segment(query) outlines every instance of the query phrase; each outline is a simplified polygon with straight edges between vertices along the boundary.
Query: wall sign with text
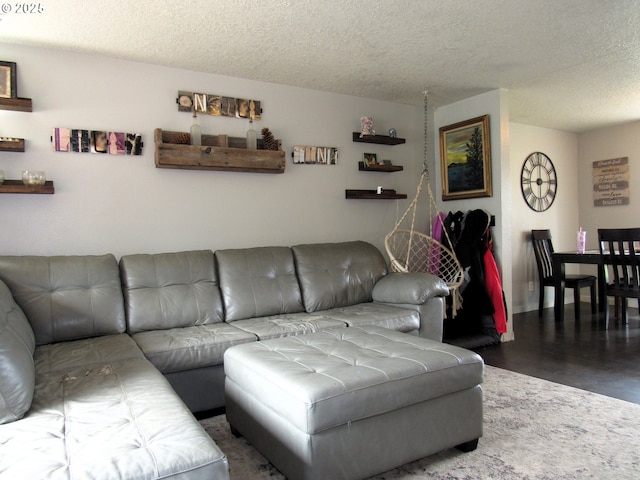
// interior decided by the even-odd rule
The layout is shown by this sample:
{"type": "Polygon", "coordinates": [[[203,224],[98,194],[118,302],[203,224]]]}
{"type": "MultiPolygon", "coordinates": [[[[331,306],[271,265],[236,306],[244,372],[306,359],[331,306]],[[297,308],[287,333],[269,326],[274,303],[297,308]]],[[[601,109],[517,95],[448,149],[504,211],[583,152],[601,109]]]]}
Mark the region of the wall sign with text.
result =
{"type": "Polygon", "coordinates": [[[594,206],[608,206],[629,205],[629,166],[628,157],[619,158],[597,161],[593,162],[593,184],[594,206]]]}

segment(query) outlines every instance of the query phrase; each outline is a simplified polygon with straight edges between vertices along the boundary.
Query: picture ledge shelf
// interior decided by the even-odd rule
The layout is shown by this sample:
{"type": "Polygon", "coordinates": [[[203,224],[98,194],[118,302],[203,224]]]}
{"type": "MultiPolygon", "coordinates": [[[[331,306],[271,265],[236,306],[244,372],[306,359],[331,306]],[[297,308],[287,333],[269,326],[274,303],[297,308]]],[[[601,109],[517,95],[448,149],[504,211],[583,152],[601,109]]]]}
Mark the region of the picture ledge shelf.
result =
{"type": "Polygon", "coordinates": [[[25,152],[25,139],[13,139],[10,141],[0,141],[0,151],[11,152],[25,152]]]}
{"type": "Polygon", "coordinates": [[[202,135],[202,146],[170,143],[183,132],[166,131],[157,128],[154,133],[155,145],[155,163],[158,168],[228,171],[258,173],[284,173],[286,164],[285,152],[281,150],[261,150],[262,139],[258,139],[258,150],[246,149],[246,139],[241,137],[230,137],[226,135],[202,135]]]}
{"type": "Polygon", "coordinates": [[[394,137],[382,135],[365,135],[361,137],[361,132],[353,132],[353,137],[352,138],[354,142],[370,143],[375,144],[393,145],[397,145],[406,143],[406,140],[403,138],[394,137]]]}
{"type": "Polygon", "coordinates": [[[0,110],[8,110],[15,111],[32,112],[32,100],[29,98],[0,98],[0,110]]]}
{"type": "Polygon", "coordinates": [[[54,194],[54,186],[53,181],[46,181],[44,185],[24,185],[21,180],[5,180],[0,186],[0,194],[54,194]]]}
{"type": "Polygon", "coordinates": [[[403,167],[399,165],[390,165],[380,164],[365,166],[363,161],[359,161],[359,171],[364,171],[387,172],[395,172],[402,171],[403,167]]]}
{"type": "Polygon", "coordinates": [[[345,190],[345,199],[364,199],[375,200],[404,199],[408,198],[406,194],[398,194],[395,190],[391,189],[383,189],[382,193],[378,194],[376,190],[350,190],[345,190]]]}

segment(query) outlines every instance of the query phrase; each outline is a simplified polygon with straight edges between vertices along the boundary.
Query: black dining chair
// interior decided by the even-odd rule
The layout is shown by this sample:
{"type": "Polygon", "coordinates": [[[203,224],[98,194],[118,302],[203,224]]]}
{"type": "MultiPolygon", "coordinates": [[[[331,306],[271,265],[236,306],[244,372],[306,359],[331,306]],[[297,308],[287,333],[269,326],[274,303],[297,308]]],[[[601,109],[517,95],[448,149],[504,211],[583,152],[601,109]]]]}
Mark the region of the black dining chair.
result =
{"type": "MultiPolygon", "coordinates": [[[[604,260],[606,278],[605,285],[605,297],[614,296],[614,319],[623,318],[626,325],[628,321],[627,298],[637,298],[640,310],[640,250],[640,228],[625,228],[623,229],[598,229],[598,236],[601,254],[604,260]],[[613,273],[609,279],[609,272],[613,273]],[[621,310],[621,318],[619,315],[621,310]]],[[[609,320],[609,309],[607,304],[605,310],[605,327],[608,328],[609,320]]]]}
{"type": "MultiPolygon", "coordinates": [[[[552,241],[550,230],[532,230],[532,242],[540,281],[539,292],[539,316],[542,316],[542,312],[544,303],[544,287],[554,287],[554,277],[552,257],[554,251],[552,241]]],[[[574,289],[574,300],[575,318],[580,319],[580,288],[590,287],[591,307],[592,313],[596,313],[597,309],[596,298],[596,289],[597,277],[592,275],[572,274],[565,274],[565,287],[574,289]]]]}

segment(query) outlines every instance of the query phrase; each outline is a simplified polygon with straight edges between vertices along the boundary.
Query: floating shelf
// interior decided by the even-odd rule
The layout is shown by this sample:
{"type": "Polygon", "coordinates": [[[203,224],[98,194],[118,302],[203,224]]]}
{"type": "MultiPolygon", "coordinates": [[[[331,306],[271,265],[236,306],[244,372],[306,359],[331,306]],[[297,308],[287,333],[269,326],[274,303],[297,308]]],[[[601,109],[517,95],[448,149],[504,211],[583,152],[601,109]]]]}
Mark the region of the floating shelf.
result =
{"type": "Polygon", "coordinates": [[[154,135],[156,148],[155,153],[155,163],[157,168],[189,169],[265,173],[284,173],[286,164],[285,152],[281,150],[261,150],[262,139],[258,139],[258,150],[246,149],[246,139],[239,137],[230,137],[226,135],[202,135],[202,146],[169,143],[182,132],[165,131],[157,128],[154,135]]]}
{"type": "MultiPolygon", "coordinates": [[[[31,112],[32,110],[32,100],[27,98],[0,98],[0,110],[31,112]]],[[[9,141],[4,141],[0,142],[0,151],[17,152],[25,152],[25,140],[20,138],[14,138],[9,141]]]]}
{"type": "Polygon", "coordinates": [[[0,110],[7,110],[28,112],[32,112],[32,100],[28,98],[0,98],[0,110]]]}
{"type": "Polygon", "coordinates": [[[9,141],[0,141],[0,151],[13,152],[25,152],[25,140],[16,138],[9,141]]]}
{"type": "Polygon", "coordinates": [[[406,199],[408,195],[404,194],[398,194],[395,190],[391,189],[383,189],[381,194],[377,194],[377,190],[345,190],[345,199],[384,199],[386,200],[391,199],[406,199]]]}
{"type": "Polygon", "coordinates": [[[21,180],[5,180],[3,184],[0,184],[0,194],[53,194],[54,192],[54,186],[53,181],[46,181],[44,185],[24,185],[21,180]]]}
{"type": "Polygon", "coordinates": [[[356,142],[377,144],[392,145],[404,144],[407,140],[400,138],[382,135],[365,135],[361,137],[361,132],[353,132],[353,141],[356,142]]]}
{"type": "Polygon", "coordinates": [[[397,165],[386,165],[382,164],[372,165],[365,167],[364,162],[360,160],[359,164],[359,170],[362,171],[388,172],[393,172],[402,171],[404,167],[397,165]]]}

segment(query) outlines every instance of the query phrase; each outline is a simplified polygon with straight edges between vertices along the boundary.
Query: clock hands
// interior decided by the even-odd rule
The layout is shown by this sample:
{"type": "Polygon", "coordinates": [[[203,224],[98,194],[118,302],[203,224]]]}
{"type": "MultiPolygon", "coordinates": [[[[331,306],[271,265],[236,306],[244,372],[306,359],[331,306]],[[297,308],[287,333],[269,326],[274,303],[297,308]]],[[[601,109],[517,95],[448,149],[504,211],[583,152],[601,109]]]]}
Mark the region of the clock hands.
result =
{"type": "Polygon", "coordinates": [[[554,166],[550,159],[544,154],[540,152],[535,152],[526,159],[521,172],[521,187],[523,196],[527,204],[534,210],[539,212],[547,210],[551,205],[555,198],[557,187],[557,180],[554,166]]]}
{"type": "Polygon", "coordinates": [[[522,181],[523,187],[525,184],[529,192],[539,198],[542,198],[548,190],[552,190],[555,192],[557,181],[555,177],[548,171],[541,168],[540,166],[535,166],[529,173],[529,178],[523,176],[522,181]],[[534,181],[531,177],[536,170],[538,171],[537,176],[534,181]],[[537,189],[538,193],[536,194],[531,186],[533,183],[537,189]],[[543,185],[546,185],[545,192],[543,196],[543,185]]]}

